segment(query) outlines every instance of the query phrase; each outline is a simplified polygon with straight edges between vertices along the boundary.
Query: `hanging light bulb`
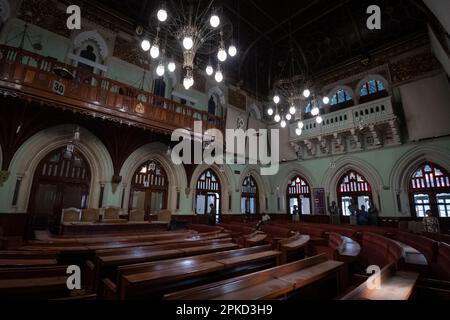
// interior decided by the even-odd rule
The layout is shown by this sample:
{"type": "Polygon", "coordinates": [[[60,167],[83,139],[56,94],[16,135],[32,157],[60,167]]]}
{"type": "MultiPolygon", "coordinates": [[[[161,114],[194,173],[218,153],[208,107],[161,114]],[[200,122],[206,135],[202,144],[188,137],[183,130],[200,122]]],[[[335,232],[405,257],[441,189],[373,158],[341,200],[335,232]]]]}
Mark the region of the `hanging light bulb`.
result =
{"type": "Polygon", "coordinates": [[[167,20],[168,16],[167,11],[165,9],[161,8],[157,13],[157,17],[160,22],[165,22],[167,20]]]}
{"type": "Polygon", "coordinates": [[[141,42],[141,46],[142,50],[146,52],[150,50],[151,46],[151,44],[149,40],[145,39],[141,42]]]}
{"type": "Polygon", "coordinates": [[[304,128],[304,124],[301,120],[298,124],[298,128],[302,130],[304,128]]]}
{"type": "Polygon", "coordinates": [[[221,83],[223,80],[223,74],[221,70],[219,68],[216,72],[215,76],[215,80],[219,83],[221,83]]]}
{"type": "Polygon", "coordinates": [[[330,100],[326,95],[323,99],[323,103],[326,105],[328,105],[330,102],[330,100]]]}
{"type": "Polygon", "coordinates": [[[316,121],[319,125],[320,124],[323,122],[323,118],[320,116],[319,115],[316,119],[316,121]]]}
{"type": "Polygon", "coordinates": [[[191,50],[193,47],[194,43],[192,37],[188,36],[186,36],[183,40],[183,47],[187,50],[191,50]]]}
{"type": "Polygon", "coordinates": [[[232,45],[231,45],[228,50],[228,54],[232,57],[236,56],[237,52],[237,50],[236,46],[232,45]]]}
{"type": "Polygon", "coordinates": [[[311,95],[311,91],[309,89],[305,89],[303,92],[303,96],[306,98],[307,98],[311,95]]]}
{"type": "Polygon", "coordinates": [[[165,68],[163,64],[162,63],[158,63],[160,64],[157,67],[156,72],[159,77],[162,77],[165,73],[165,68]]]}
{"type": "Polygon", "coordinates": [[[210,24],[213,28],[217,28],[220,24],[220,19],[218,15],[217,14],[213,14],[210,18],[210,24]]]}
{"type": "Polygon", "coordinates": [[[160,53],[159,46],[156,42],[155,44],[153,44],[150,50],[150,54],[153,59],[157,59],[158,58],[160,53]]]}
{"type": "Polygon", "coordinates": [[[280,97],[277,95],[276,94],[273,98],[273,100],[275,104],[279,104],[280,102],[280,97]]]}
{"type": "Polygon", "coordinates": [[[298,128],[295,130],[297,136],[300,136],[302,133],[302,129],[298,128]]]}
{"type": "Polygon", "coordinates": [[[183,85],[186,90],[188,90],[194,85],[194,81],[192,77],[185,77],[183,81],[183,85]]]}
{"type": "Polygon", "coordinates": [[[290,110],[289,108],[289,112],[291,115],[295,115],[296,111],[296,109],[295,105],[291,105],[290,110]]]}
{"type": "Polygon", "coordinates": [[[286,116],[286,120],[289,121],[292,119],[292,116],[289,112],[286,116]]]}
{"type": "Polygon", "coordinates": [[[281,118],[282,117],[278,114],[276,114],[274,118],[274,119],[277,123],[280,122],[281,118]]]}
{"type": "Polygon", "coordinates": [[[281,127],[284,128],[288,125],[287,124],[285,120],[282,120],[280,124],[281,127]]]}
{"type": "Polygon", "coordinates": [[[217,55],[219,61],[224,62],[227,60],[227,53],[223,47],[220,47],[217,55]]]}
{"type": "Polygon", "coordinates": [[[172,60],[170,63],[169,61],[168,68],[169,72],[173,73],[176,69],[176,65],[172,60]]]}
{"type": "Polygon", "coordinates": [[[268,115],[271,116],[274,114],[274,110],[271,108],[270,107],[267,111],[268,115]]]}
{"type": "Polygon", "coordinates": [[[213,67],[209,64],[206,68],[206,73],[209,77],[210,76],[214,73],[214,71],[213,67]]]}
{"type": "Polygon", "coordinates": [[[311,110],[311,114],[314,116],[315,116],[319,115],[320,111],[318,107],[316,106],[311,110]]]}

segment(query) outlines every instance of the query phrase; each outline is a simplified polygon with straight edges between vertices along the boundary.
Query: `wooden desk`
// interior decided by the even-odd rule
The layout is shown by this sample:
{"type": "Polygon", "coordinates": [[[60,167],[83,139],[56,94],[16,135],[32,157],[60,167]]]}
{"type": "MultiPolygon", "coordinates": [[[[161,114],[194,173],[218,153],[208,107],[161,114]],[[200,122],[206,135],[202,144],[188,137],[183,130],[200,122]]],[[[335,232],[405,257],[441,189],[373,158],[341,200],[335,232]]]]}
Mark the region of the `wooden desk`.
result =
{"type": "Polygon", "coordinates": [[[61,235],[82,235],[99,233],[104,234],[110,234],[141,232],[149,232],[162,231],[167,230],[168,222],[134,222],[121,221],[117,222],[110,222],[88,223],[63,223],[61,226],[61,235]]]}
{"type": "Polygon", "coordinates": [[[55,259],[0,259],[0,268],[24,267],[37,266],[48,266],[57,265],[57,260],[55,259]]]}

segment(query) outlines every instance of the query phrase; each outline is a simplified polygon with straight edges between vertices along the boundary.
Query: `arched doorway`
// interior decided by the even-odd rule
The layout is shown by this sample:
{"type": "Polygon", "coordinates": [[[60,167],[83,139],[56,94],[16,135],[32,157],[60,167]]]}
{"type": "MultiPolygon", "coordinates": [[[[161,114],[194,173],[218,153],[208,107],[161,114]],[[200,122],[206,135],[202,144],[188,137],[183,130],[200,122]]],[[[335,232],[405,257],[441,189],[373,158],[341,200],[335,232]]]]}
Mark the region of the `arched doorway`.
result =
{"type": "Polygon", "coordinates": [[[256,182],[254,178],[250,175],[244,179],[241,188],[241,212],[245,214],[255,214],[259,212],[259,204],[258,187],[256,182]]]}
{"type": "Polygon", "coordinates": [[[196,185],[195,210],[196,214],[200,215],[204,215],[210,212],[210,206],[214,205],[216,217],[216,222],[219,222],[220,218],[221,206],[221,188],[220,181],[215,173],[210,169],[208,169],[200,175],[196,185]]]}
{"type": "Polygon", "coordinates": [[[348,208],[350,205],[352,203],[360,208],[364,205],[368,209],[372,200],[372,193],[370,184],[366,181],[365,177],[355,171],[351,170],[344,174],[340,180],[338,184],[337,190],[338,200],[341,205],[342,214],[345,216],[350,216],[351,214],[348,208]]]}
{"type": "Polygon", "coordinates": [[[129,210],[143,210],[147,214],[157,214],[162,210],[167,209],[167,201],[169,184],[166,172],[159,162],[155,160],[150,160],[143,164],[137,169],[132,178],[129,205],[129,210]]]}
{"type": "Polygon", "coordinates": [[[89,165],[84,156],[69,146],[67,147],[59,148],[48,154],[39,164],[34,174],[33,183],[29,206],[31,216],[31,220],[30,224],[33,229],[49,228],[53,231],[57,231],[60,223],[62,210],[66,208],[74,208],[85,209],[88,205],[91,177],[91,173],[89,165]]]}
{"type": "Polygon", "coordinates": [[[293,215],[296,206],[299,215],[311,215],[311,189],[307,182],[301,176],[295,176],[287,186],[287,201],[289,212],[287,213],[293,215]]]}
{"type": "Polygon", "coordinates": [[[450,181],[448,172],[441,168],[431,163],[425,163],[418,168],[411,177],[409,185],[410,202],[413,213],[416,217],[424,217],[427,210],[430,210],[434,213],[439,213],[439,217],[450,217],[450,181]]]}

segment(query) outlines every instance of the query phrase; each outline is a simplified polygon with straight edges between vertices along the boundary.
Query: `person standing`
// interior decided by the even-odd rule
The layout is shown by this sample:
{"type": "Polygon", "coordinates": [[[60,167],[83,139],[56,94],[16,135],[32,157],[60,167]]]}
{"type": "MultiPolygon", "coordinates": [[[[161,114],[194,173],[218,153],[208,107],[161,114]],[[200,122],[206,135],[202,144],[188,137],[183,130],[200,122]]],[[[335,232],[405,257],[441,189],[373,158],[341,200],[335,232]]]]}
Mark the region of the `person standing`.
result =
{"type": "Polygon", "coordinates": [[[301,220],[299,218],[299,213],[298,206],[296,205],[293,206],[293,210],[292,214],[293,213],[292,219],[293,221],[297,221],[301,220]]]}
{"type": "Polygon", "coordinates": [[[338,225],[340,224],[340,212],[339,208],[336,203],[336,201],[333,201],[331,205],[328,210],[329,210],[329,212],[331,220],[331,224],[338,225]]]}
{"type": "Polygon", "coordinates": [[[370,205],[370,207],[368,211],[369,219],[369,225],[373,225],[374,226],[378,225],[378,210],[374,203],[371,200],[370,205]]]}
{"type": "Polygon", "coordinates": [[[348,209],[350,213],[350,225],[356,225],[358,224],[357,215],[356,217],[358,207],[354,204],[353,200],[350,200],[350,206],[349,204],[348,209]]]}
{"type": "Polygon", "coordinates": [[[216,221],[216,209],[214,205],[211,202],[209,210],[208,219],[210,225],[215,225],[216,221]]]}
{"type": "Polygon", "coordinates": [[[427,210],[426,212],[426,216],[423,220],[424,230],[425,232],[434,233],[440,233],[440,227],[438,218],[433,214],[431,210],[427,210]]]}
{"type": "Polygon", "coordinates": [[[365,206],[363,205],[362,205],[360,210],[358,211],[357,216],[358,225],[368,225],[368,221],[369,217],[368,218],[368,213],[365,206]]]}

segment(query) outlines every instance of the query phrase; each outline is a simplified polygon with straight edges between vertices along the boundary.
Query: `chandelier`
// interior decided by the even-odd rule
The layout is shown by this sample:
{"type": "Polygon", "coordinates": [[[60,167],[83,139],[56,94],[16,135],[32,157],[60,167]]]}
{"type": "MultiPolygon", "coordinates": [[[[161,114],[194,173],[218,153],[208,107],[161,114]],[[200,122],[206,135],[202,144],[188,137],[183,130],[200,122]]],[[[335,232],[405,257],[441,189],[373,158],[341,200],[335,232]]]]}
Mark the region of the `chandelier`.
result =
{"type": "MultiPolygon", "coordinates": [[[[307,73],[296,59],[296,55],[292,43],[292,38],[290,38],[291,46],[288,52],[288,58],[281,71],[279,79],[275,81],[272,89],[273,93],[272,100],[276,107],[270,106],[267,110],[268,115],[276,122],[280,124],[281,128],[285,128],[295,116],[298,121],[298,126],[295,133],[300,136],[304,127],[303,119],[304,115],[298,106],[306,101],[311,103],[311,115],[315,117],[318,124],[322,124],[323,120],[320,114],[320,107],[319,98],[314,92],[312,84],[306,75],[307,73]]],[[[322,101],[325,105],[329,104],[330,100],[327,96],[323,96],[322,101]]]]}
{"type": "Polygon", "coordinates": [[[172,73],[176,70],[176,65],[173,58],[168,59],[166,56],[166,50],[168,46],[177,47],[181,47],[183,56],[183,86],[188,91],[194,84],[194,68],[197,54],[200,54],[209,56],[209,61],[205,69],[206,74],[211,77],[214,73],[214,78],[216,82],[220,83],[224,80],[223,65],[229,57],[233,57],[237,55],[237,48],[232,40],[227,50],[225,43],[232,38],[233,28],[226,18],[220,15],[220,9],[213,7],[214,1],[209,1],[205,8],[201,8],[202,1],[184,1],[180,0],[177,4],[171,1],[159,6],[155,16],[157,25],[155,38],[151,42],[148,38],[144,38],[141,43],[142,50],[150,53],[151,58],[158,61],[156,69],[156,74],[160,77],[164,76],[166,69],[172,73]],[[165,35],[165,40],[162,44],[162,35],[165,35]],[[215,55],[214,59],[211,59],[211,55],[215,55]]]}

